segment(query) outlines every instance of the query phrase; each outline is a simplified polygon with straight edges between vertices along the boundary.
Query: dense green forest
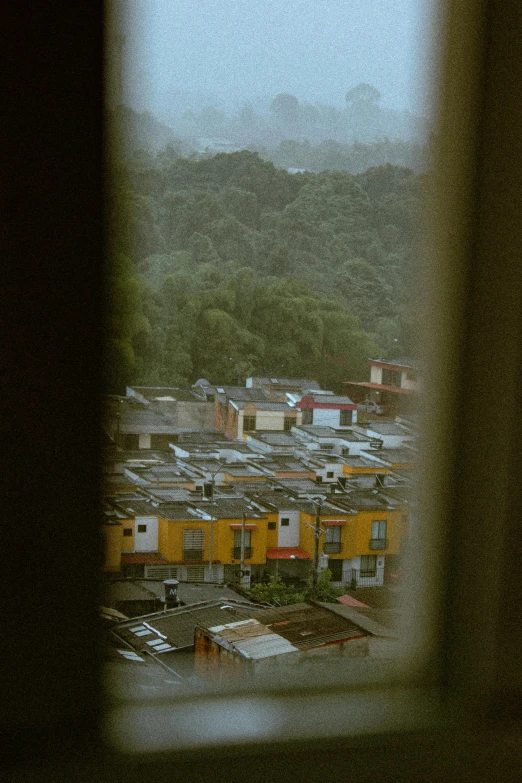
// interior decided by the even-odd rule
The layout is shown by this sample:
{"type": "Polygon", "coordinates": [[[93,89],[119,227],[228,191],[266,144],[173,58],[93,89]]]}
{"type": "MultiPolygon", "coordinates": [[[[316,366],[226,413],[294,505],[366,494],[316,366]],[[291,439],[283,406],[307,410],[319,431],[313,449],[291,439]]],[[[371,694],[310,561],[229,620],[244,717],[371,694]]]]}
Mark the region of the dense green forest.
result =
{"type": "Polygon", "coordinates": [[[314,377],[328,388],[340,389],[342,381],[368,378],[367,358],[373,355],[407,353],[411,348],[412,325],[409,304],[412,255],[418,215],[426,185],[426,176],[398,166],[374,167],[356,175],[334,170],[290,174],[251,151],[185,157],[175,144],[154,154],[139,150],[111,168],[110,269],[112,299],[108,321],[108,391],[122,392],[125,384],[184,385],[204,376],[214,383],[241,383],[253,372],[314,377]]]}

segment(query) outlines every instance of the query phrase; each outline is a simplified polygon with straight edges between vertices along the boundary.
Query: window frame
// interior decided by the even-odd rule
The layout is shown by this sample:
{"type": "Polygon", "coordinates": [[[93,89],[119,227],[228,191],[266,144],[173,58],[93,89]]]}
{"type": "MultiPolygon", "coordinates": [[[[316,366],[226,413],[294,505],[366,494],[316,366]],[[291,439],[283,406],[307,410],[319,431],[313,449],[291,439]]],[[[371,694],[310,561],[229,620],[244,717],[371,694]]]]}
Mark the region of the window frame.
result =
{"type": "MultiPolygon", "coordinates": [[[[100,659],[92,651],[97,632],[98,580],[92,568],[100,553],[97,519],[101,514],[98,494],[100,438],[96,434],[101,408],[101,332],[91,324],[103,315],[100,278],[103,187],[101,180],[102,8],[97,2],[86,8],[66,3],[47,5],[36,26],[25,4],[8,19],[6,84],[24,87],[6,100],[12,177],[7,225],[9,274],[23,282],[15,298],[8,286],[5,311],[10,323],[3,401],[18,429],[3,476],[15,490],[5,501],[9,507],[5,562],[13,574],[38,574],[38,592],[32,579],[17,579],[7,631],[19,631],[19,606],[38,606],[25,630],[37,655],[20,656],[18,645],[5,645],[3,662],[13,683],[2,709],[7,748],[20,748],[13,780],[69,770],[95,771],[98,780],[135,779],[145,770],[161,782],[171,779],[173,762],[180,777],[203,776],[210,762],[216,779],[243,780],[245,753],[252,762],[248,775],[256,782],[278,752],[278,779],[325,779],[347,764],[359,780],[374,780],[377,745],[379,774],[390,779],[450,778],[510,780],[522,761],[519,727],[522,677],[515,650],[520,648],[520,580],[513,552],[520,546],[521,489],[511,478],[520,474],[519,438],[522,428],[518,372],[521,336],[519,259],[522,155],[516,118],[521,107],[522,60],[519,3],[447,2],[445,63],[441,91],[445,95],[436,152],[440,173],[434,210],[447,229],[437,241],[439,292],[429,312],[444,312],[443,327],[428,335],[434,359],[426,386],[434,385],[441,396],[426,419],[441,428],[438,455],[419,514],[438,496],[433,508],[453,522],[446,543],[434,535],[419,544],[419,558],[438,542],[442,555],[429,575],[429,585],[441,599],[433,609],[431,634],[443,630],[434,684],[420,680],[422,693],[445,702],[445,722],[426,732],[407,722],[392,728],[382,723],[366,735],[354,733],[333,713],[337,700],[329,702],[329,734],[321,734],[320,717],[327,701],[316,695],[315,738],[280,738],[259,749],[247,742],[238,748],[231,742],[195,754],[187,749],[155,756],[98,753],[102,740],[100,659]],[[21,546],[22,507],[41,523],[32,530],[32,552],[21,546]],[[58,615],[69,624],[58,649],[47,641],[58,615]],[[19,483],[24,464],[42,465],[47,469],[32,473],[32,493],[19,483]],[[499,387],[505,396],[484,430],[484,412],[499,387]],[[45,454],[65,454],[71,457],[66,472],[45,454]],[[29,335],[23,324],[33,323],[38,314],[43,333],[29,335]],[[52,573],[41,573],[42,554],[53,561],[52,573]],[[502,302],[499,322],[482,320],[502,302]],[[38,379],[39,402],[34,415],[34,387],[28,379],[38,379]],[[74,171],[77,199],[70,199],[70,173],[74,171]],[[42,117],[35,146],[34,113],[42,117]],[[458,488],[447,482],[459,466],[458,488]],[[38,279],[38,298],[26,281],[38,279]],[[320,777],[314,773],[318,751],[321,758],[320,777]],[[482,504],[481,520],[476,517],[477,501],[482,504]],[[505,150],[509,150],[509,172],[505,167],[505,150]],[[507,274],[489,277],[503,267],[507,274]],[[38,706],[53,704],[52,713],[38,706]]],[[[285,694],[289,717],[296,695],[285,694]]]]}
{"type": "Polygon", "coordinates": [[[243,432],[252,432],[256,430],[256,423],[257,416],[255,415],[243,416],[243,432]]]}

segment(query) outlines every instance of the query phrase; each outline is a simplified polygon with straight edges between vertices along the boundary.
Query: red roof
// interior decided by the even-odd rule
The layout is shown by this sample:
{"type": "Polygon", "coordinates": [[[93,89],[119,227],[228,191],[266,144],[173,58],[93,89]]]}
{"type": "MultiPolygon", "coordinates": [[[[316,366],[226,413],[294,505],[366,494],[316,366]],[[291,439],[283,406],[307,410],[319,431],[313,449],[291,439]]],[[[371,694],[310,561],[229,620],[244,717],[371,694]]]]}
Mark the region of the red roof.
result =
{"type": "Polygon", "coordinates": [[[267,549],[266,556],[269,559],[288,559],[292,558],[301,559],[310,559],[310,556],[305,551],[298,547],[291,548],[289,547],[280,547],[278,548],[267,549]]]}
{"type": "Polygon", "coordinates": [[[337,597],[337,601],[348,606],[354,607],[365,608],[369,608],[367,605],[359,601],[348,594],[347,594],[337,597]]]}
{"type": "Polygon", "coordinates": [[[356,385],[362,387],[384,391],[396,393],[409,394],[414,394],[416,390],[412,389],[389,386],[375,383],[371,382],[350,382],[348,381],[344,384],[356,385]]]}
{"type": "Polygon", "coordinates": [[[169,561],[161,555],[156,553],[122,553],[121,558],[121,563],[124,565],[166,565],[169,561]]]}
{"type": "Polygon", "coordinates": [[[321,520],[323,525],[330,526],[343,526],[347,524],[347,520],[321,520]]]}

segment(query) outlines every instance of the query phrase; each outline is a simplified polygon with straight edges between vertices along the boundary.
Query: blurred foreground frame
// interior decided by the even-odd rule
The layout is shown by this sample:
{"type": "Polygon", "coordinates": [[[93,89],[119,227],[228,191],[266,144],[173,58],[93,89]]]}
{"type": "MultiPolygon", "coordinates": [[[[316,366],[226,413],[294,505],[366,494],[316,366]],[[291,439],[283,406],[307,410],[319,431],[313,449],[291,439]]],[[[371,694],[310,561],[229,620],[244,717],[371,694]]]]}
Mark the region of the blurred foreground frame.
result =
{"type": "Polygon", "coordinates": [[[169,780],[176,779],[255,780],[319,780],[357,776],[358,780],[481,780],[494,774],[497,780],[510,780],[522,764],[520,709],[522,692],[519,553],[521,549],[521,390],[519,381],[522,338],[522,143],[521,139],[522,11],[517,0],[444,2],[446,38],[442,63],[440,121],[436,158],[437,184],[432,215],[432,256],[426,280],[436,282],[427,300],[426,352],[434,397],[429,397],[424,425],[438,435],[434,461],[427,472],[423,504],[431,515],[435,507],[452,525],[440,540],[436,634],[440,642],[435,685],[444,720],[423,731],[410,726],[362,734],[345,732],[337,718],[349,708],[342,691],[330,704],[331,736],[312,737],[318,714],[311,695],[300,717],[306,732],[282,732],[261,743],[224,741],[211,746],[129,755],[106,747],[103,729],[104,704],[97,617],[100,557],[99,422],[103,389],[103,44],[104,8],[102,3],[29,2],[12,8],[8,16],[6,69],[8,137],[3,301],[1,311],[5,332],[2,373],[4,515],[3,668],[2,730],[13,780],[169,780]]]}

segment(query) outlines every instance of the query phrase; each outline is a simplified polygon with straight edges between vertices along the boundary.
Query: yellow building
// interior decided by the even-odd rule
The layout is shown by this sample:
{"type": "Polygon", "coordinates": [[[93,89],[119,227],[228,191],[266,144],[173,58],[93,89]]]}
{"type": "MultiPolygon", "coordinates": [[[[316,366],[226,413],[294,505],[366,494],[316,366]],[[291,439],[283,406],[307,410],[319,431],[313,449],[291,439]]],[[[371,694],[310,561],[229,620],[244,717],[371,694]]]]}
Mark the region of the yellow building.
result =
{"type": "MultiPolygon", "coordinates": [[[[355,586],[378,586],[384,583],[386,557],[399,555],[402,531],[402,511],[384,496],[374,490],[356,490],[328,502],[323,502],[320,513],[319,553],[324,564],[326,556],[333,582],[355,586]]],[[[317,506],[311,502],[302,505],[300,535],[300,545],[309,555],[314,556],[317,506]]]]}
{"type": "Polygon", "coordinates": [[[103,573],[119,573],[121,561],[121,523],[117,520],[108,520],[103,522],[102,527],[102,533],[104,556],[103,573]]]}
{"type": "Polygon", "coordinates": [[[164,504],[159,509],[159,523],[158,546],[160,554],[170,563],[180,566],[179,576],[186,574],[193,579],[223,582],[233,578],[234,571],[239,571],[241,560],[241,541],[244,537],[243,560],[245,571],[250,571],[252,566],[263,566],[266,560],[267,540],[267,518],[241,498],[216,498],[213,503],[207,502],[188,504],[164,504]],[[246,520],[243,526],[243,512],[246,520]],[[212,561],[212,574],[209,566],[212,561]]]}

